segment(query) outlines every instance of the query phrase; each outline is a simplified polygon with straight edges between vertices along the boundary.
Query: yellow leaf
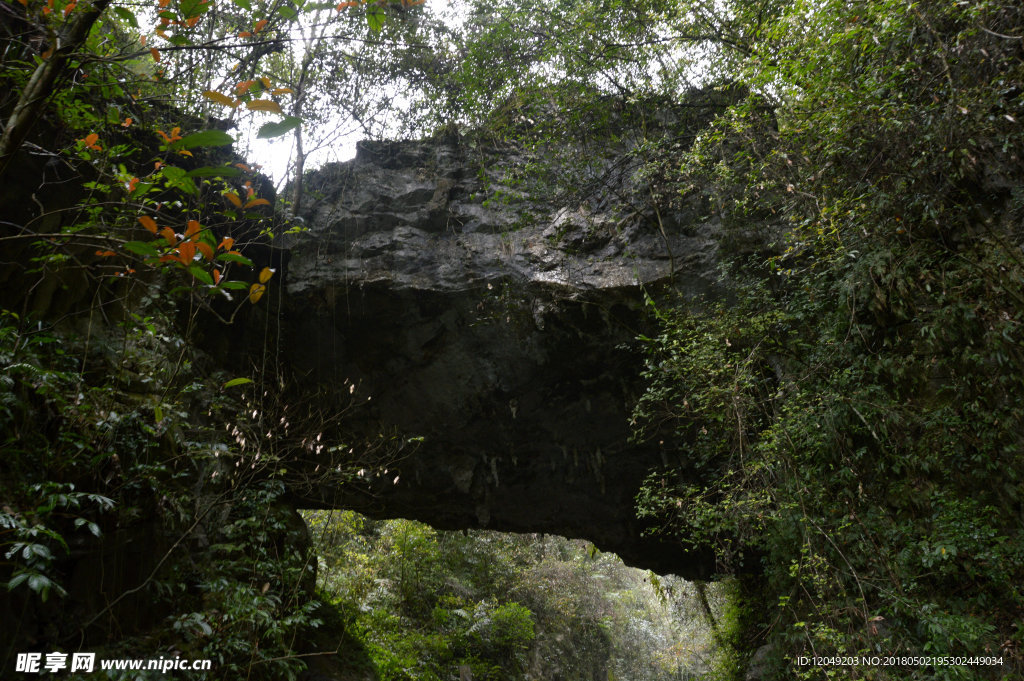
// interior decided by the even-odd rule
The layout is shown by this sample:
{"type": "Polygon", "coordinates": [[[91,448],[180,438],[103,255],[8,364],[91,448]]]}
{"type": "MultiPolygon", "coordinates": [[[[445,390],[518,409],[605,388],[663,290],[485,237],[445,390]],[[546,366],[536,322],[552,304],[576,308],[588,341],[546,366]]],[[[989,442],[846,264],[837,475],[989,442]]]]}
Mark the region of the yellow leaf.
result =
{"type": "Polygon", "coordinates": [[[276,88],[270,91],[272,95],[292,94],[295,92],[290,88],[282,87],[284,88],[276,88]]]}
{"type": "Polygon", "coordinates": [[[245,103],[248,109],[260,111],[267,111],[275,113],[282,114],[283,112],[279,104],[271,100],[254,100],[245,103]]]}
{"type": "Polygon", "coordinates": [[[249,297],[250,302],[254,304],[258,302],[258,301],[266,291],[266,285],[258,283],[254,283],[250,288],[249,297]]]}
{"type": "Polygon", "coordinates": [[[271,82],[269,78],[265,76],[259,79],[262,83],[265,88],[269,89],[271,86],[271,82]]]}
{"type": "Polygon", "coordinates": [[[253,199],[247,202],[244,207],[249,208],[256,206],[265,205],[270,205],[270,202],[266,199],[260,198],[256,198],[258,199],[253,199]]]}
{"type": "Polygon", "coordinates": [[[157,225],[154,219],[148,216],[140,216],[138,220],[147,230],[156,235],[158,231],[157,225]]]}
{"type": "Polygon", "coordinates": [[[230,193],[225,194],[226,198],[233,204],[237,207],[242,208],[242,202],[240,198],[237,194],[233,192],[228,192],[230,193]]]}
{"type": "Polygon", "coordinates": [[[233,100],[229,97],[221,93],[211,90],[203,91],[203,95],[210,100],[226,106],[232,106],[233,100]]]}
{"type": "Polygon", "coordinates": [[[264,267],[261,271],[259,275],[259,283],[264,284],[270,280],[276,270],[268,267],[264,267]]]}

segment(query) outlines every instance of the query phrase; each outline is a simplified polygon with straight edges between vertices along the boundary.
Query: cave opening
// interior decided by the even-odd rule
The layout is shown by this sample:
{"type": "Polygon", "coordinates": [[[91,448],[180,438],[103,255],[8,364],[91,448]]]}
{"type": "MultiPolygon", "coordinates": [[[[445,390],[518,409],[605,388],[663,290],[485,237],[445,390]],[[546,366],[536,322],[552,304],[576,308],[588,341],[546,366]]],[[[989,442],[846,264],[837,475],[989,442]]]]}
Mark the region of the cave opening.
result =
{"type": "Polygon", "coordinates": [[[316,593],[342,631],[324,631],[317,647],[324,653],[318,660],[321,678],[458,680],[653,681],[702,678],[722,661],[718,642],[729,625],[731,595],[729,583],[700,583],[627,566],[616,554],[600,551],[589,541],[546,534],[520,534],[483,530],[439,530],[421,522],[406,519],[374,520],[349,510],[302,510],[317,561],[316,593]]]}

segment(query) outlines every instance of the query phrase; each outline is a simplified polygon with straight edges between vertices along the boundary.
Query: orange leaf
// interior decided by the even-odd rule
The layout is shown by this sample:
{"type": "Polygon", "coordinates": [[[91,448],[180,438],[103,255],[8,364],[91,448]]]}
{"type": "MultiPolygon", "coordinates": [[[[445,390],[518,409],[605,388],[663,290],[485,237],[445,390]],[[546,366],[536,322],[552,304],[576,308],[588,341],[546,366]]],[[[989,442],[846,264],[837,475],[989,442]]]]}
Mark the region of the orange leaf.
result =
{"type": "Polygon", "coordinates": [[[199,16],[195,16],[190,18],[186,20],[186,25],[190,28],[194,27],[198,22],[199,20],[199,16]]]}
{"type": "Polygon", "coordinates": [[[155,235],[157,234],[158,230],[157,224],[154,219],[148,216],[140,216],[138,220],[145,228],[155,235]]]}
{"type": "Polygon", "coordinates": [[[129,117],[127,117],[121,124],[122,127],[129,127],[132,125],[133,119],[129,117]]]}
{"type": "Polygon", "coordinates": [[[235,242],[234,238],[228,237],[223,237],[222,242],[218,245],[218,249],[222,249],[226,251],[230,251],[235,242]]]}
{"type": "Polygon", "coordinates": [[[241,38],[245,38],[253,36],[252,35],[252,33],[248,31],[242,31],[237,34],[237,37],[241,38]]]}
{"type": "Polygon", "coordinates": [[[212,247],[208,243],[202,242],[198,242],[196,246],[206,260],[212,260],[214,256],[214,252],[212,247]]]}
{"type": "Polygon", "coordinates": [[[235,167],[247,172],[251,172],[252,169],[247,165],[244,163],[234,163],[235,167]]]}
{"type": "Polygon", "coordinates": [[[178,248],[179,258],[182,263],[186,265],[190,264],[193,260],[196,252],[196,245],[190,241],[182,241],[178,248]]]}
{"type": "Polygon", "coordinates": [[[233,204],[237,207],[242,208],[242,202],[240,198],[237,194],[233,192],[228,192],[230,193],[225,194],[226,198],[233,204]]]}
{"type": "Polygon", "coordinates": [[[275,113],[282,114],[283,112],[279,104],[271,100],[266,100],[260,99],[247,102],[245,104],[248,109],[260,111],[267,111],[275,113]]]}
{"type": "Polygon", "coordinates": [[[198,237],[201,230],[200,223],[196,220],[188,220],[186,230],[184,236],[185,239],[189,239],[193,241],[198,237]]]}
{"type": "Polygon", "coordinates": [[[253,32],[258,33],[266,27],[269,22],[265,19],[259,21],[255,24],[253,32]]]}
{"type": "Polygon", "coordinates": [[[220,270],[215,268],[210,271],[215,285],[219,283],[221,276],[220,270]]]}
{"type": "Polygon", "coordinates": [[[253,80],[240,81],[242,82],[237,83],[235,87],[236,93],[240,95],[246,93],[252,86],[257,81],[253,80]]]}
{"type": "Polygon", "coordinates": [[[109,257],[117,255],[114,251],[108,250],[104,251],[96,250],[95,255],[102,257],[109,257]]]}
{"type": "Polygon", "coordinates": [[[249,294],[249,298],[250,302],[254,304],[258,302],[258,301],[266,291],[266,286],[263,284],[255,283],[250,287],[249,294]]]}
{"type": "Polygon", "coordinates": [[[91,133],[85,137],[82,141],[84,142],[86,146],[90,147],[94,146],[97,142],[99,138],[98,133],[91,133]]]}
{"type": "Polygon", "coordinates": [[[174,232],[168,227],[164,227],[160,232],[167,242],[169,246],[173,246],[177,244],[177,238],[174,232]]]}
{"type": "Polygon", "coordinates": [[[159,63],[161,60],[160,53],[158,49],[152,46],[149,51],[154,61],[159,63]]]}
{"type": "Polygon", "coordinates": [[[180,150],[176,153],[183,156],[193,157],[193,155],[191,151],[185,150],[180,150]]]}
{"type": "Polygon", "coordinates": [[[64,17],[67,17],[75,7],[76,6],[76,2],[71,2],[64,8],[63,13],[64,17]]]}
{"type": "Polygon", "coordinates": [[[261,271],[258,278],[260,283],[264,284],[269,281],[274,274],[275,270],[269,267],[264,267],[261,271]]]}
{"type": "Polygon", "coordinates": [[[165,8],[170,4],[170,0],[158,0],[158,4],[160,8],[165,8]]]}
{"type": "Polygon", "coordinates": [[[270,203],[267,199],[261,198],[249,200],[245,205],[244,208],[249,208],[262,205],[270,205],[270,203]]]}

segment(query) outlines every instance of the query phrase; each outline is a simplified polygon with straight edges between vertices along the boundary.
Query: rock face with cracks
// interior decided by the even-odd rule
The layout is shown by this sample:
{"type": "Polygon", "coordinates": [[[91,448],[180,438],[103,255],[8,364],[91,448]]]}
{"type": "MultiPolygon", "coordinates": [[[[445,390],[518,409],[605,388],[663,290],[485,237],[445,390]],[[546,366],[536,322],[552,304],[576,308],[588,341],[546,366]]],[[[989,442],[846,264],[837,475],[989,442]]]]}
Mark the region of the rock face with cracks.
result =
{"type": "Polygon", "coordinates": [[[709,559],[645,536],[633,499],[648,472],[679,459],[668,447],[630,441],[630,414],[643,387],[637,335],[653,327],[644,307],[644,291],[670,285],[693,297],[715,291],[718,224],[699,220],[700,207],[665,215],[639,200],[646,192],[627,147],[606,156],[586,192],[540,197],[505,183],[523,157],[479,152],[454,135],[422,141],[360,144],[354,161],[330,165],[306,179],[305,233],[290,238],[283,352],[304,391],[318,390],[322,400],[359,404],[344,416],[350,428],[415,442],[397,463],[364,470],[355,485],[322,485],[296,491],[297,503],[320,507],[347,507],[375,516],[415,518],[441,528],[481,528],[582,537],[638,566],[695,577],[706,576],[713,567],[709,559]]]}

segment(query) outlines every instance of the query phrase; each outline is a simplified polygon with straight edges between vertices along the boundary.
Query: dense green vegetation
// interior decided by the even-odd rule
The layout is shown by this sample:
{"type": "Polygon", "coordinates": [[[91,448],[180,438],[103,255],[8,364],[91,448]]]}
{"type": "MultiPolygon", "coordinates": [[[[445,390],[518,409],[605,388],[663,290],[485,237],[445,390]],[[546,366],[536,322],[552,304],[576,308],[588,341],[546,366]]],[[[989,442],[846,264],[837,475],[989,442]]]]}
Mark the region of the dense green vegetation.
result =
{"type": "MultiPolygon", "coordinates": [[[[625,566],[615,556],[597,551],[591,544],[554,537],[521,536],[487,532],[437,532],[424,525],[405,520],[375,522],[349,512],[305,512],[320,558],[319,584],[322,595],[338,607],[361,642],[382,681],[446,679],[455,668],[475,679],[558,678],[568,681],[599,678],[632,679],[690,678],[716,664],[714,634],[693,586],[674,578],[664,578],[625,566]]],[[[714,623],[721,615],[720,597],[714,594],[714,623]]]]}
{"type": "MultiPolygon", "coordinates": [[[[1023,405],[1024,12],[1014,3],[817,0],[471,2],[458,17],[417,3],[252,2],[20,0],[4,4],[0,32],[0,194],[4,287],[0,319],[0,537],[8,657],[30,643],[64,648],[77,636],[122,655],[172,649],[217,660],[223,678],[290,678],[306,665],[296,652],[311,630],[340,616],[385,678],[432,678],[441,662],[469,665],[477,679],[529,670],[529,651],[569,654],[542,636],[562,617],[578,626],[571,645],[608,646],[630,608],[609,606],[607,623],[584,606],[599,561],[566,544],[559,560],[521,554],[556,548],[487,535],[465,541],[408,523],[373,524],[342,515],[335,540],[321,545],[323,605],[310,597],[312,573],[300,525],[281,500],[294,475],[280,455],[288,439],[328,432],[330,469],[344,483],[356,445],[384,462],[403,442],[390,437],[353,444],[339,414],[289,413],[270,388],[284,381],[273,362],[274,264],[261,248],[294,226],[307,156],[332,143],[339,119],[377,137],[459,129],[477,144],[525,148],[518,184],[565,197],[593,172],[587,134],[619,139],[622,110],[641,110],[640,126],[684,101],[693,85],[707,86],[722,113],[700,134],[671,132],[632,148],[640,196],[621,200],[623,212],[660,216],[685,209],[722,224],[723,299],[685,302],[651,294],[662,333],[648,340],[650,389],[636,408],[637,437],[667,441],[687,464],[652,472],[637,509],[677,541],[715,550],[722,576],[738,576],[734,625],[719,637],[736,677],[761,644],[780,678],[1014,678],[1024,673],[1024,494],[1023,405]],[[223,148],[248,132],[295,142],[290,190],[277,202],[269,182],[223,148]],[[799,655],[998,655],[1002,666],[813,667],[796,665],[799,655]],[[217,334],[211,318],[243,324],[249,335],[225,333],[220,366],[194,345],[217,334]],[[67,618],[57,617],[69,589],[96,580],[103,586],[67,618]],[[561,604],[538,594],[555,582],[572,586],[561,604]],[[131,546],[138,536],[150,537],[152,552],[140,558],[131,546]],[[551,158],[577,169],[551,173],[551,158]],[[191,552],[215,559],[170,560],[191,552]]],[[[573,197],[583,203],[601,194],[596,186],[573,197]]]]}

